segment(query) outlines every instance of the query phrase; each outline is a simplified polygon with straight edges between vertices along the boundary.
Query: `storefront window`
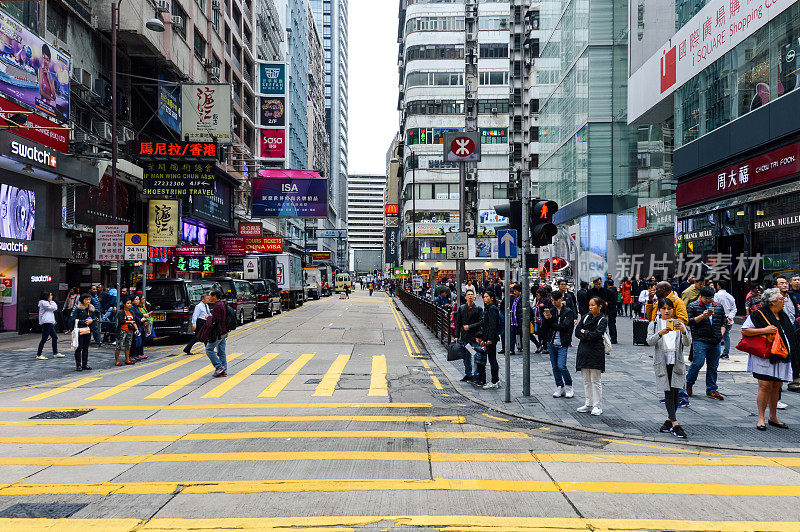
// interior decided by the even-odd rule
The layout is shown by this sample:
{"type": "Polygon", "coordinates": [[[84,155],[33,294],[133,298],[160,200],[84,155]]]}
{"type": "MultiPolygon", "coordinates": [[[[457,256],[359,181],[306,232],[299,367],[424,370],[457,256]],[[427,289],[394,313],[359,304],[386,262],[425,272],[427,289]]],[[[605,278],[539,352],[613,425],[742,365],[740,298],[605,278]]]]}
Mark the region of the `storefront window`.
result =
{"type": "Polygon", "coordinates": [[[788,274],[800,271],[800,224],[800,194],[796,193],[757,202],[752,205],[753,225],[753,252],[762,255],[762,266],[765,275],[775,274],[779,271],[788,274]]]}

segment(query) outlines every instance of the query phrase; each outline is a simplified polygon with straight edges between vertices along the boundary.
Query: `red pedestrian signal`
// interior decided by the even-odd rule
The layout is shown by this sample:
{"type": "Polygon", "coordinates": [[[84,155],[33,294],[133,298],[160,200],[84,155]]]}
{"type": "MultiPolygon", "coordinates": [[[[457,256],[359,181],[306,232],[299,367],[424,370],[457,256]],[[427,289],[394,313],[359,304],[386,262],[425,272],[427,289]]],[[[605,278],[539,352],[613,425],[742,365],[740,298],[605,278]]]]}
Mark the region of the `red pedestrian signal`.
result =
{"type": "Polygon", "coordinates": [[[559,208],[558,204],[554,201],[533,199],[533,207],[530,214],[531,224],[531,244],[534,246],[542,246],[551,244],[553,238],[557,233],[557,228],[552,222],[552,218],[559,208]]]}

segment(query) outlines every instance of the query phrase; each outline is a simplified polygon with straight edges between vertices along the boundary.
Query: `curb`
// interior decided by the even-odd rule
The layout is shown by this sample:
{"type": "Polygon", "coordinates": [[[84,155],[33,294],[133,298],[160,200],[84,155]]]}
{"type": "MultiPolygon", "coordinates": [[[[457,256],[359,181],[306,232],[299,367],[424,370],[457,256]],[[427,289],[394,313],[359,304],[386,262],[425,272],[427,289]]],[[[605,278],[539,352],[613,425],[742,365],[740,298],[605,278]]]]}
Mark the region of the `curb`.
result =
{"type": "Polygon", "coordinates": [[[578,426],[509,411],[478,398],[461,386],[458,378],[451,374],[450,369],[444,366],[435,354],[437,350],[435,346],[431,346],[425,337],[418,332],[418,327],[410,318],[418,319],[402,304],[399,299],[393,298],[396,307],[402,314],[431,357],[431,359],[447,378],[450,384],[459,395],[472,402],[495,412],[511,417],[555,427],[621,440],[635,440],[650,443],[657,443],[661,445],[676,445],[680,447],[691,447],[703,449],[726,450],[744,452],[773,452],[800,454],[800,447],[751,447],[732,445],[723,445],[712,443],[683,441],[667,441],[652,437],[619,433],[611,431],[606,431],[578,425],[578,426]]]}

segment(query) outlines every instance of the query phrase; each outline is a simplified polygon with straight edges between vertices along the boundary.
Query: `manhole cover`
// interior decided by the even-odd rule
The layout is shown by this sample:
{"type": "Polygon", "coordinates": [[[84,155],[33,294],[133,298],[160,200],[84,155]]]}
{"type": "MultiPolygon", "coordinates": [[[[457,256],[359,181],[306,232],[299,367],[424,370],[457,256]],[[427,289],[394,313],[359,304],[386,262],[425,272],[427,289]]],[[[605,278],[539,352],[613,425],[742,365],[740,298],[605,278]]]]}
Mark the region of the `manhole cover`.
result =
{"type": "Polygon", "coordinates": [[[317,384],[321,383],[321,379],[307,379],[309,380],[305,381],[305,384],[317,384]]]}
{"type": "Polygon", "coordinates": [[[71,409],[69,410],[52,410],[41,413],[31,417],[28,419],[70,419],[79,417],[92,411],[94,409],[71,409]]]}
{"type": "Polygon", "coordinates": [[[67,518],[71,516],[88,505],[88,503],[78,504],[42,503],[18,503],[0,511],[0,518],[41,518],[58,519],[67,518]]]}

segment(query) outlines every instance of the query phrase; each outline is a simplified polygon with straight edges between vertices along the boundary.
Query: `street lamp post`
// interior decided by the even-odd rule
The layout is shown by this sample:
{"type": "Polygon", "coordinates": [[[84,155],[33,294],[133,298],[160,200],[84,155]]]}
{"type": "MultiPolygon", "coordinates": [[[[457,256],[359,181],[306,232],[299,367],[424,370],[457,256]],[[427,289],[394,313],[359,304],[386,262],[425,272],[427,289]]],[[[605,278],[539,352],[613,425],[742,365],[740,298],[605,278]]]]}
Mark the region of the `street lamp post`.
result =
{"type": "Polygon", "coordinates": [[[415,178],[415,173],[418,162],[418,157],[414,154],[412,149],[410,162],[412,166],[412,280],[412,292],[413,290],[413,284],[416,273],[417,243],[416,245],[416,201],[415,178]]]}

